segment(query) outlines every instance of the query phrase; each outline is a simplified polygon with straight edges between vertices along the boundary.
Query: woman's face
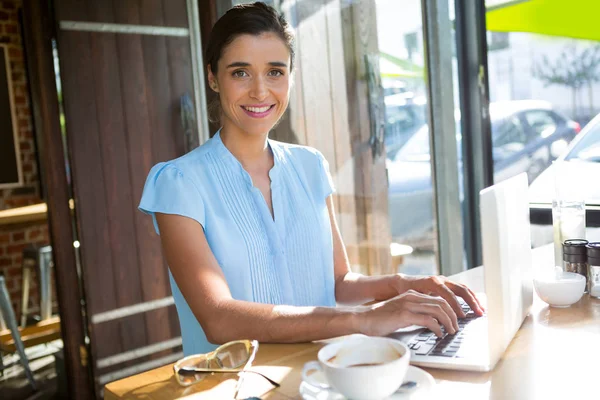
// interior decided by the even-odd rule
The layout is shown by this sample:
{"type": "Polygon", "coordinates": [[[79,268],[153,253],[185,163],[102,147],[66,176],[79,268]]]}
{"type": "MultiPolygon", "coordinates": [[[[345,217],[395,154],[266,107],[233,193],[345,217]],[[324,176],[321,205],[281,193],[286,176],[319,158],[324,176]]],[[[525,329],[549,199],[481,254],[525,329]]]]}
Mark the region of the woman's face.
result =
{"type": "Polygon", "coordinates": [[[211,88],[219,93],[223,113],[221,122],[226,129],[238,129],[251,135],[260,135],[268,133],[280,118],[286,109],[289,101],[290,83],[290,53],[284,42],[275,33],[265,33],[257,36],[249,35],[240,35],[225,48],[218,62],[218,71],[216,78],[209,66],[208,77],[211,88]]]}

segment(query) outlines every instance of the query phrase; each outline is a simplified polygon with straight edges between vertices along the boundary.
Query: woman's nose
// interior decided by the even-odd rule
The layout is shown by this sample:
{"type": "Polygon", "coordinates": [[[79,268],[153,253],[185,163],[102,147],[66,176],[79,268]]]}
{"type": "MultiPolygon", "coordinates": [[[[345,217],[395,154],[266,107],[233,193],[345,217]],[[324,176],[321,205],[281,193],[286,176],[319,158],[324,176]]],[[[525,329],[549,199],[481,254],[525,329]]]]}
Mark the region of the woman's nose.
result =
{"type": "Polygon", "coordinates": [[[249,95],[254,98],[258,100],[262,100],[266,98],[268,91],[267,87],[263,79],[259,78],[258,78],[253,81],[251,89],[249,95]]]}

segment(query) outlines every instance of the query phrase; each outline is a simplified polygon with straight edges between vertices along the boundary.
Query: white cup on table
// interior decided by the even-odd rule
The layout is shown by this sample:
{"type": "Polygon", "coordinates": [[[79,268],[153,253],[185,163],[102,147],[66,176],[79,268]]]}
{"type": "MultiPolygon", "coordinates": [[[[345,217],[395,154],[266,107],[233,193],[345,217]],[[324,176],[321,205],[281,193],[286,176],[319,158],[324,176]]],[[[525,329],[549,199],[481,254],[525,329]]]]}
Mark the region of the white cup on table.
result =
{"type": "Polygon", "coordinates": [[[318,361],[312,361],[305,364],[302,374],[303,380],[313,386],[323,389],[333,389],[350,399],[357,400],[376,400],[385,398],[396,392],[403,382],[409,366],[410,353],[406,345],[399,341],[391,338],[361,336],[357,336],[327,345],[318,352],[318,361]],[[327,380],[326,383],[316,379],[309,373],[316,370],[321,371],[327,380]]]}

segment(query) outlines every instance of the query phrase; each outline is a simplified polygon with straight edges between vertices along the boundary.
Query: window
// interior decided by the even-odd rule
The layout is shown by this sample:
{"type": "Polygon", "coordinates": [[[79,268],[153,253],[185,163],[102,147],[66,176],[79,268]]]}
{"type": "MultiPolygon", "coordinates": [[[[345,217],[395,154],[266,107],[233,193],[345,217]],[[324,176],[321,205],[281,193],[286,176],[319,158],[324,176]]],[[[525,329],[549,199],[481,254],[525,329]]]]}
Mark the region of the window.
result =
{"type": "Polygon", "coordinates": [[[525,145],[527,141],[527,136],[519,120],[516,116],[511,116],[506,120],[499,123],[498,129],[494,131],[493,144],[494,149],[499,148],[503,148],[513,146],[517,144],[525,145]]]}
{"type": "Polygon", "coordinates": [[[523,113],[527,123],[531,129],[532,138],[539,137],[546,138],[550,136],[556,132],[557,126],[556,121],[554,117],[550,112],[542,110],[534,110],[523,113]]]}
{"type": "Polygon", "coordinates": [[[571,161],[575,161],[600,162],[600,121],[593,126],[592,129],[587,132],[568,154],[564,159],[571,161]]]}

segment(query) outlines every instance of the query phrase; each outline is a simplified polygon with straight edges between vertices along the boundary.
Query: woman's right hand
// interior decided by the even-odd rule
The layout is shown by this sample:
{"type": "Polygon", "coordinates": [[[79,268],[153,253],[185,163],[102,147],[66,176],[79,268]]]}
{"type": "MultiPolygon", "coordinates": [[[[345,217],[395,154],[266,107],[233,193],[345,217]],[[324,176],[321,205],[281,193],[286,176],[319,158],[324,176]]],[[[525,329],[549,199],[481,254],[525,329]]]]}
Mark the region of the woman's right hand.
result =
{"type": "Polygon", "coordinates": [[[445,327],[447,333],[453,334],[458,331],[457,315],[449,304],[442,297],[433,297],[412,290],[406,292],[388,300],[370,306],[359,316],[360,332],[370,336],[384,336],[394,332],[399,329],[414,325],[426,327],[435,333],[438,337],[442,336],[441,325],[445,327]]]}

